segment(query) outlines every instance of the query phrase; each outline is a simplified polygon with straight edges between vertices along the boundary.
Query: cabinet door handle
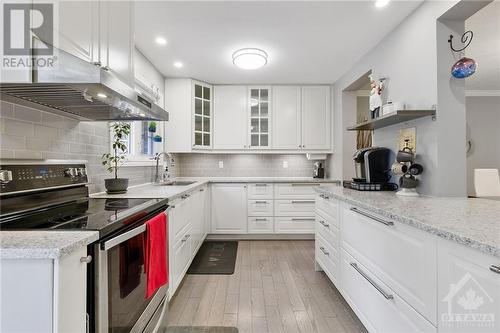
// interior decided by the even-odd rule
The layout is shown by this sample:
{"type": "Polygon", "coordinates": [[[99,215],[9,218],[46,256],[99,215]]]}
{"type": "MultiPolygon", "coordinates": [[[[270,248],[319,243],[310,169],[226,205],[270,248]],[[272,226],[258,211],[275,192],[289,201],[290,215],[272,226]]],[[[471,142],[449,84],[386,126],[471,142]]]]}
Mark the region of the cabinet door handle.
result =
{"type": "Polygon", "coordinates": [[[325,255],[329,256],[329,252],[328,252],[323,248],[325,247],[320,247],[320,249],[325,255]]]}
{"type": "Polygon", "coordinates": [[[324,227],[329,228],[329,224],[328,224],[324,221],[323,220],[319,220],[319,223],[324,226],[324,227]]]}
{"type": "Polygon", "coordinates": [[[492,265],[488,268],[493,272],[499,274],[500,274],[500,266],[492,265]]]}
{"type": "Polygon", "coordinates": [[[362,270],[358,267],[356,263],[353,262],[349,264],[364,278],[388,300],[395,298],[392,296],[394,295],[389,294],[385,291],[374,281],[362,270]]]}
{"type": "Polygon", "coordinates": [[[359,209],[355,207],[351,207],[350,210],[364,216],[374,220],[387,226],[393,226],[394,224],[395,223],[391,221],[387,221],[360,210],[359,209]]]}
{"type": "Polygon", "coordinates": [[[301,145],[298,145],[298,148],[301,148],[301,145]]]}
{"type": "Polygon", "coordinates": [[[256,204],[266,204],[269,202],[265,201],[255,201],[256,204]]]}
{"type": "Polygon", "coordinates": [[[204,188],[199,189],[200,192],[203,192],[204,190],[204,188]]]}
{"type": "Polygon", "coordinates": [[[92,256],[89,255],[85,257],[81,257],[80,260],[81,263],[85,263],[88,264],[92,262],[92,256]]]}
{"type": "Polygon", "coordinates": [[[182,200],[183,199],[185,199],[191,196],[188,194],[183,194],[185,195],[181,195],[182,200]]]}
{"type": "Polygon", "coordinates": [[[255,221],[267,221],[267,218],[256,218],[255,221]]]}
{"type": "Polygon", "coordinates": [[[315,221],[315,218],[291,218],[292,221],[315,221]]]}
{"type": "Polygon", "coordinates": [[[315,201],[313,200],[292,200],[291,203],[294,204],[302,204],[315,203],[315,201]]]}
{"type": "Polygon", "coordinates": [[[93,65],[101,67],[102,65],[102,63],[98,61],[96,62],[91,63],[93,64],[93,65]]]}

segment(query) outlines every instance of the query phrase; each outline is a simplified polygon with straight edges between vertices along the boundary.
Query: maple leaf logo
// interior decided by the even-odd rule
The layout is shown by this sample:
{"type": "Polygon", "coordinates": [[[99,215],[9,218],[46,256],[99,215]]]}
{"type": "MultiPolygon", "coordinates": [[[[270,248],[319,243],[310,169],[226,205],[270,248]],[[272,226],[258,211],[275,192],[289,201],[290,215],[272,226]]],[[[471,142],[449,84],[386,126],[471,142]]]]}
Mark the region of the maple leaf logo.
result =
{"type": "Polygon", "coordinates": [[[475,310],[479,308],[484,302],[484,301],[483,297],[477,296],[475,291],[471,289],[469,289],[465,294],[465,295],[460,297],[457,301],[458,304],[462,306],[465,310],[475,310]]]}

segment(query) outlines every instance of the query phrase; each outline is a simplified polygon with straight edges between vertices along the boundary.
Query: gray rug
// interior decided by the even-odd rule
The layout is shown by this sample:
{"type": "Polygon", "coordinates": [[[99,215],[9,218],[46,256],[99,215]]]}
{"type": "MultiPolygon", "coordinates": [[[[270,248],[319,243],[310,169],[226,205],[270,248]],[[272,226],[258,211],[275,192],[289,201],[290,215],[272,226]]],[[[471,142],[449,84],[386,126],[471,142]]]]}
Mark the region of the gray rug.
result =
{"type": "Polygon", "coordinates": [[[229,327],[207,326],[169,326],[167,329],[166,333],[238,333],[238,329],[235,327],[229,327]]]}
{"type": "Polygon", "coordinates": [[[186,274],[223,274],[230,275],[234,273],[237,254],[238,242],[236,241],[205,241],[201,246],[186,274]]]}

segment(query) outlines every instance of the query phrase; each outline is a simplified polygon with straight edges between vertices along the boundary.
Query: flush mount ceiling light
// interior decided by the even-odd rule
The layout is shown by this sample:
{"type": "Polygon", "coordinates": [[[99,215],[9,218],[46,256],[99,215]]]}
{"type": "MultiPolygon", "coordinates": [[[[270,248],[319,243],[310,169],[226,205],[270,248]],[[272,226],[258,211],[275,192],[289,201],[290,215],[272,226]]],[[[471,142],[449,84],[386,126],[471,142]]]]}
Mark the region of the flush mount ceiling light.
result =
{"type": "Polygon", "coordinates": [[[158,36],[160,37],[156,37],[155,42],[160,45],[165,45],[167,44],[167,40],[165,38],[158,36]]]}
{"type": "Polygon", "coordinates": [[[178,61],[177,61],[173,63],[174,67],[178,68],[182,68],[183,67],[183,63],[178,61]]]}
{"type": "Polygon", "coordinates": [[[244,48],[238,50],[234,52],[232,56],[233,64],[242,69],[249,70],[254,70],[262,67],[267,64],[268,56],[266,52],[260,49],[254,48],[244,48]]]}
{"type": "Polygon", "coordinates": [[[389,0],[375,0],[375,7],[380,8],[384,7],[391,1],[389,0]]]}

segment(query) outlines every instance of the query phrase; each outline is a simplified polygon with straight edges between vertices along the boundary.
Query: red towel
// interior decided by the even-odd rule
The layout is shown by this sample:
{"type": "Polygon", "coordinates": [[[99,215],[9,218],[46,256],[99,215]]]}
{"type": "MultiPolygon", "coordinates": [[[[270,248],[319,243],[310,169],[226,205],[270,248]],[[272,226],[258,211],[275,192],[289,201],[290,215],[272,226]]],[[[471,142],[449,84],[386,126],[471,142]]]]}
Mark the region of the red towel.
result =
{"type": "Polygon", "coordinates": [[[164,285],[168,282],[167,241],[167,217],[165,213],[161,213],[146,222],[146,228],[144,257],[144,267],[147,281],[147,285],[145,298],[147,299],[153,295],[157,289],[164,285]]]}

